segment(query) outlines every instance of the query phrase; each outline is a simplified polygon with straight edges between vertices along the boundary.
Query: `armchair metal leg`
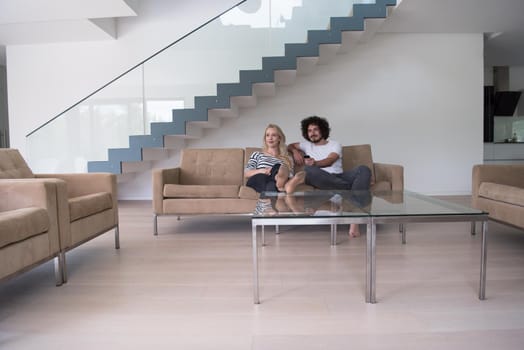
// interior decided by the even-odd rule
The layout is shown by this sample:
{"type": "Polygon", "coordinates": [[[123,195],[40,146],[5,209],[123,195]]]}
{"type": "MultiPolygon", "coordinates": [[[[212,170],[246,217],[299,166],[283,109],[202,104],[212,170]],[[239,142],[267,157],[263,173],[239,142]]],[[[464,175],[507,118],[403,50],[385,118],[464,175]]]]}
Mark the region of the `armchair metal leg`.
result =
{"type": "Polygon", "coordinates": [[[120,249],[119,231],[119,226],[117,225],[115,228],[115,249],[120,249]]]}
{"type": "Polygon", "coordinates": [[[62,270],[63,268],[60,261],[59,255],[54,258],[54,262],[55,280],[56,286],[61,286],[63,283],[63,272],[62,270]]]}
{"type": "Polygon", "coordinates": [[[66,261],[65,252],[60,252],[58,256],[55,259],[55,278],[58,282],[59,277],[63,284],[67,282],[67,274],[66,261]]]}
{"type": "Polygon", "coordinates": [[[154,235],[157,236],[158,234],[158,216],[159,215],[155,214],[153,216],[154,231],[154,235]]]}

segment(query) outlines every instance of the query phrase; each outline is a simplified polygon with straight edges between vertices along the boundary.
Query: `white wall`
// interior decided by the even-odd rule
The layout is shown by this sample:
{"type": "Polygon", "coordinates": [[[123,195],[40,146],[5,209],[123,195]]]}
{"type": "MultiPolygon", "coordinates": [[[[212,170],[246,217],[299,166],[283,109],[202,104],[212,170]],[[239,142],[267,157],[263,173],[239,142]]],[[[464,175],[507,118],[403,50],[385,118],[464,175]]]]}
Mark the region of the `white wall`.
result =
{"type": "MultiPolygon", "coordinates": [[[[284,129],[289,142],[300,140],[299,122],[304,117],[315,114],[328,118],[332,127],[332,138],[346,144],[371,143],[374,160],[378,162],[402,164],[405,170],[405,187],[410,190],[430,194],[469,194],[471,190],[471,171],[473,164],[482,163],[483,153],[482,131],[483,83],[482,36],[474,34],[379,34],[370,43],[361,46],[351,54],[340,56],[329,65],[321,66],[311,75],[300,77],[294,85],[277,88],[277,96],[260,100],[255,108],[245,109],[239,118],[225,122],[220,129],[206,131],[205,138],[188,143],[189,147],[233,147],[260,146],[263,131],[268,122],[275,122],[284,129]]],[[[144,174],[134,181],[120,185],[122,194],[131,198],[150,198],[150,174],[144,174]]],[[[157,167],[174,166],[178,159],[158,163],[157,167]]]]}
{"type": "Polygon", "coordinates": [[[6,67],[0,64],[0,147],[8,147],[8,121],[7,88],[7,84],[6,67]]]}
{"type": "MultiPolygon", "coordinates": [[[[266,124],[274,121],[283,127],[290,141],[300,140],[299,123],[304,116],[315,114],[327,117],[333,126],[332,137],[346,144],[371,143],[376,162],[404,164],[406,189],[430,194],[465,194],[470,192],[471,166],[482,161],[483,42],[481,34],[379,34],[369,43],[346,55],[342,55],[329,65],[321,66],[311,75],[300,77],[293,86],[279,87],[276,97],[261,99],[256,108],[243,110],[240,119],[224,122],[222,129],[206,131],[206,139],[188,143],[192,147],[212,146],[216,147],[257,145],[266,124]]],[[[191,30],[205,17],[193,7],[169,11],[170,1],[141,1],[140,24],[131,19],[119,26],[120,38],[117,42],[63,44],[8,47],[9,102],[12,145],[23,150],[27,133],[121,72],[173,39],[174,34],[191,30]]],[[[120,184],[120,198],[151,198],[150,172],[148,172],[138,176],[136,180],[120,184]]],[[[210,17],[233,2],[223,0],[212,3],[200,0],[210,17]]],[[[176,159],[157,163],[157,166],[175,166],[176,159]]],[[[176,6],[197,6],[182,3],[176,6]]]]}
{"type": "Polygon", "coordinates": [[[25,136],[78,101],[164,47],[240,1],[241,0],[216,0],[212,1],[202,0],[182,1],[160,0],[144,0],[138,2],[138,17],[131,17],[118,20],[118,40],[108,41],[65,43],[8,46],[6,51],[8,76],[8,93],[11,146],[20,149],[23,154],[26,146],[25,136]]]}
{"type": "Polygon", "coordinates": [[[509,68],[509,87],[510,91],[517,91],[524,90],[524,66],[512,66],[510,67],[509,68]]]}

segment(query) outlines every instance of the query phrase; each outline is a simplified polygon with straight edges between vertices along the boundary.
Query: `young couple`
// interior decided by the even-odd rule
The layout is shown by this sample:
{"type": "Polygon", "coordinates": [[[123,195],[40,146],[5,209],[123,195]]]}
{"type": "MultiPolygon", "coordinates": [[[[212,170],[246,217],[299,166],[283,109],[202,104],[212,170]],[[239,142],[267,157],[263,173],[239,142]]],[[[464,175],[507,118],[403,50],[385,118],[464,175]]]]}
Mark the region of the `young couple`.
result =
{"type": "MultiPolygon", "coordinates": [[[[279,126],[271,124],[266,127],[263,138],[262,152],[255,152],[251,155],[245,170],[245,175],[248,179],[246,185],[260,193],[266,191],[275,191],[293,193],[299,184],[305,183],[319,189],[362,190],[369,190],[371,175],[370,168],[362,165],[348,171],[343,171],[342,164],[342,148],[340,143],[329,139],[330,129],[328,121],[317,116],[312,116],[301,120],[301,130],[305,141],[293,143],[286,147],[286,137],[279,126]],[[294,174],[294,165],[304,166],[304,170],[294,174]],[[292,157],[287,154],[291,153],[292,157]]],[[[350,225],[349,234],[353,237],[360,235],[358,225],[350,225]]]]}

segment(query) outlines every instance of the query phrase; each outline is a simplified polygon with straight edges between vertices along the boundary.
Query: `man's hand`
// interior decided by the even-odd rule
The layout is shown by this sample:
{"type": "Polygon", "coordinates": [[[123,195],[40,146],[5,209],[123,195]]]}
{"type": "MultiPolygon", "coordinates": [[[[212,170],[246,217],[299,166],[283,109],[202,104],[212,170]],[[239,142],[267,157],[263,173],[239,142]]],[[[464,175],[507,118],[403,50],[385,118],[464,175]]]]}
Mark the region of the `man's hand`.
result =
{"type": "Polygon", "coordinates": [[[304,164],[308,166],[314,166],[316,164],[316,160],[314,158],[308,157],[309,158],[304,158],[304,164]]]}

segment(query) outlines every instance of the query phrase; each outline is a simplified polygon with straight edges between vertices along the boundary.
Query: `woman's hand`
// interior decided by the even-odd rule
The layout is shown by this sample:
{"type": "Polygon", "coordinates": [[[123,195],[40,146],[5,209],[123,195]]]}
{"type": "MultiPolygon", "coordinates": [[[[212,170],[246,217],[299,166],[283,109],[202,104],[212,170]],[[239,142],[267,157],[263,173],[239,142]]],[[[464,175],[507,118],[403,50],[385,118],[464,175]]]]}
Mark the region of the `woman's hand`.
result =
{"type": "Polygon", "coordinates": [[[261,174],[270,175],[271,173],[271,167],[267,167],[265,168],[245,170],[244,174],[246,178],[249,178],[257,174],[261,174]]]}
{"type": "Polygon", "coordinates": [[[264,168],[258,169],[258,173],[264,174],[266,175],[270,175],[271,173],[271,169],[272,169],[271,167],[268,167],[264,168]]]}

